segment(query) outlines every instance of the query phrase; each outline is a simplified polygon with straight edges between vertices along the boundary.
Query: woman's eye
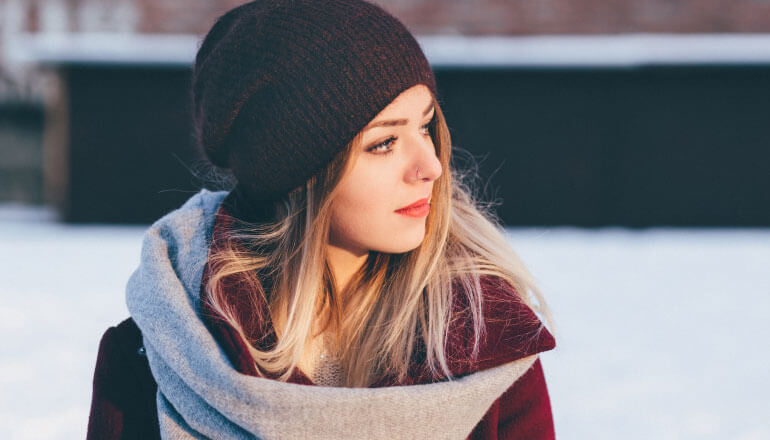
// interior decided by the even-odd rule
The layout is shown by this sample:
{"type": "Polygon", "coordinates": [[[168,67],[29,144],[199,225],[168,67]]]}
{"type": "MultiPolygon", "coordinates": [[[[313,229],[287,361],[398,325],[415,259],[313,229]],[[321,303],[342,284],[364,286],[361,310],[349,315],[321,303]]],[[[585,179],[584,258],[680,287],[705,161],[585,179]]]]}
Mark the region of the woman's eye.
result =
{"type": "Polygon", "coordinates": [[[386,140],[380,143],[373,145],[366,151],[371,152],[378,154],[387,154],[392,153],[393,150],[389,147],[396,139],[395,137],[391,137],[386,140]],[[387,150],[383,149],[387,147],[387,150]]]}
{"type": "MultiPolygon", "coordinates": [[[[392,143],[398,139],[395,137],[391,137],[380,143],[374,145],[368,148],[366,152],[371,152],[377,154],[388,154],[393,152],[393,149],[391,147],[392,143]]],[[[430,131],[435,119],[435,117],[427,123],[421,127],[421,132],[425,135],[430,136],[430,131]]]]}
{"type": "Polygon", "coordinates": [[[424,131],[425,130],[424,134],[430,134],[430,130],[434,124],[435,120],[435,112],[430,121],[421,127],[424,131]]]}

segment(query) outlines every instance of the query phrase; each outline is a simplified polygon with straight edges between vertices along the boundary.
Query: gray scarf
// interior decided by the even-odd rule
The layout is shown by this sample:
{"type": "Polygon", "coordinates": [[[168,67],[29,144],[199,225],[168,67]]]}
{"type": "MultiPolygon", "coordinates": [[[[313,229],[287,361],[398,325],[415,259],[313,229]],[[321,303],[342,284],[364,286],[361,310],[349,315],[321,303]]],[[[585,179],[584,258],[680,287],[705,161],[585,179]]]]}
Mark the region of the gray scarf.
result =
{"type": "Polygon", "coordinates": [[[152,225],[144,235],[140,265],[128,281],[126,295],[128,310],[142,332],[151,371],[158,385],[157,404],[161,435],[165,439],[282,439],[312,438],[327,439],[352,438],[390,439],[397,438],[436,438],[459,439],[467,437],[495,400],[533,364],[537,354],[504,365],[470,374],[455,380],[425,384],[376,388],[341,388],[301,385],[246,375],[235,370],[200,318],[199,290],[216,212],[226,193],[203,190],[191,198],[180,208],[167,214],[152,225]]]}

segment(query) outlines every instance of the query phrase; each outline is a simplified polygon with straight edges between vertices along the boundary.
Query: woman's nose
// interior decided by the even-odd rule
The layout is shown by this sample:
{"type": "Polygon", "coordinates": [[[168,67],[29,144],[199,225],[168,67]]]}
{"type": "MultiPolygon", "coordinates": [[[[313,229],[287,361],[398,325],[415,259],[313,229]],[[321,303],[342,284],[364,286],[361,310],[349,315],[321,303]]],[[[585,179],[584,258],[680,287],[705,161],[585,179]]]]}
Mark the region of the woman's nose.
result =
{"type": "Polygon", "coordinates": [[[415,156],[414,161],[410,169],[411,180],[434,181],[442,174],[442,164],[437,156],[435,147],[430,140],[424,138],[415,144],[415,156]]]}

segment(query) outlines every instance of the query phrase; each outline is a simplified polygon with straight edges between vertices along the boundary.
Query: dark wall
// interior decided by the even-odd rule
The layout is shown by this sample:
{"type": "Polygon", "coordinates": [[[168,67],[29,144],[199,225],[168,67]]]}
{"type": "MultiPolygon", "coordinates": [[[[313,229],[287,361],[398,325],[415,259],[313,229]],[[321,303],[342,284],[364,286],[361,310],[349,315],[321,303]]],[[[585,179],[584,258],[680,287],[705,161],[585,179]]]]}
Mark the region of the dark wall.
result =
{"type": "Polygon", "coordinates": [[[201,186],[192,171],[198,168],[196,151],[193,146],[189,93],[189,69],[177,67],[74,65],[62,70],[66,80],[69,120],[69,151],[68,177],[69,185],[63,205],[64,218],[71,222],[96,222],[141,223],[153,221],[169,210],[179,206],[201,186]]]}
{"type": "Polygon", "coordinates": [[[631,69],[493,70],[439,70],[439,91],[455,145],[486,156],[481,168],[483,176],[491,176],[488,195],[504,199],[498,213],[508,225],[652,226],[770,226],[770,145],[767,120],[770,115],[770,66],[697,66],[683,67],[663,66],[631,69]]]}
{"type": "MultiPolygon", "coordinates": [[[[765,138],[770,90],[770,66],[670,66],[620,69],[476,69],[436,68],[441,103],[456,146],[486,159],[480,164],[483,180],[490,177],[485,195],[502,200],[498,214],[508,225],[647,226],[770,226],[770,156],[765,138]]],[[[189,68],[174,66],[123,66],[73,65],[58,68],[65,74],[70,122],[69,185],[62,209],[68,222],[150,222],[179,205],[202,184],[189,170],[200,168],[192,142],[189,99],[189,68]]]]}

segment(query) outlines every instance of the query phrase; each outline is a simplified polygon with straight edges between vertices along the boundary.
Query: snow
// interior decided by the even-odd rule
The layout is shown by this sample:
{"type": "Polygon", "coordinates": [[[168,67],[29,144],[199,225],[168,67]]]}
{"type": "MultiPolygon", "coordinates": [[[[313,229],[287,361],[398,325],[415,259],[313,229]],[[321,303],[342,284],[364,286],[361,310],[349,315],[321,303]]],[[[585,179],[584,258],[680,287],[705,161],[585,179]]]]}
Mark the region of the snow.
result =
{"type": "Polygon", "coordinates": [[[510,240],[541,283],[556,319],[557,349],[542,356],[551,395],[558,437],[579,439],[612,438],[637,439],[770,439],[767,399],[770,392],[770,373],[766,348],[770,333],[770,230],[719,230],[655,229],[638,232],[620,229],[585,230],[561,228],[546,230],[519,230],[510,232],[510,240]]]}
{"type": "MultiPolygon", "coordinates": [[[[508,238],[538,279],[556,319],[557,350],[542,354],[559,439],[770,439],[767,399],[770,389],[767,347],[770,330],[770,229],[666,229],[628,230],[620,228],[586,229],[560,227],[508,229],[508,238]]],[[[91,394],[91,383],[99,339],[106,328],[128,317],[123,294],[126,280],[137,265],[144,226],[80,226],[59,224],[48,211],[0,204],[0,332],[0,439],[79,439],[85,437],[91,394]]]]}

